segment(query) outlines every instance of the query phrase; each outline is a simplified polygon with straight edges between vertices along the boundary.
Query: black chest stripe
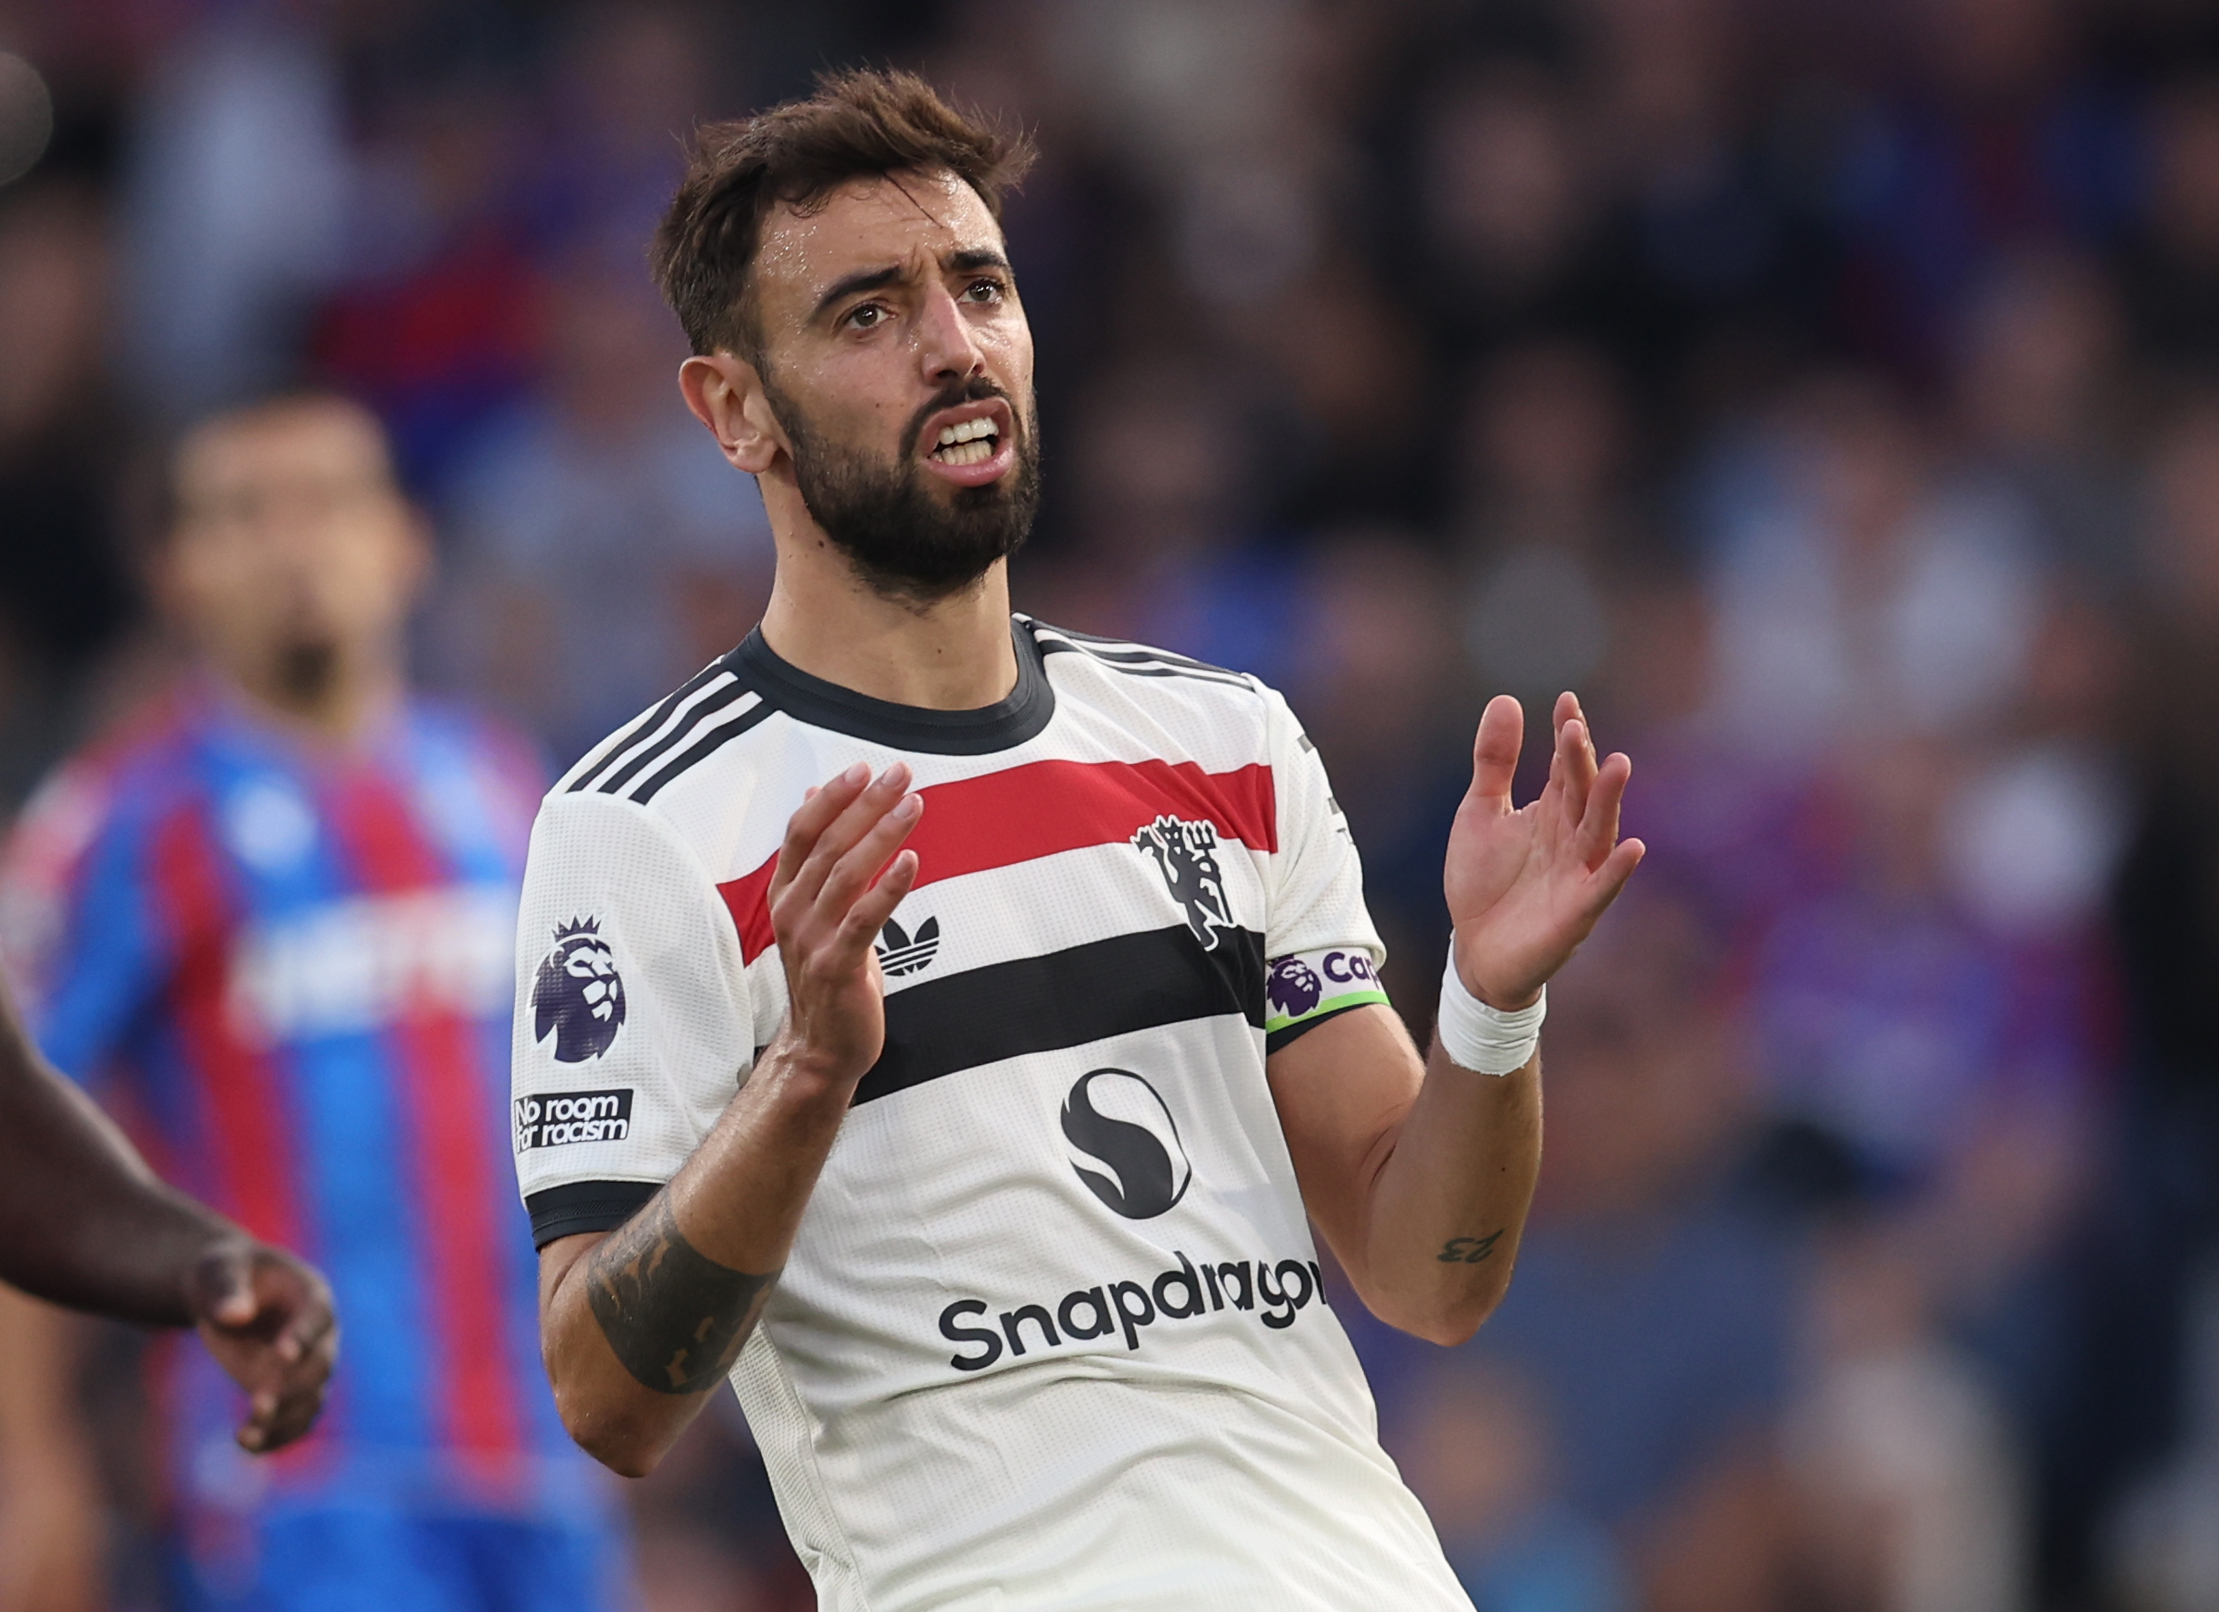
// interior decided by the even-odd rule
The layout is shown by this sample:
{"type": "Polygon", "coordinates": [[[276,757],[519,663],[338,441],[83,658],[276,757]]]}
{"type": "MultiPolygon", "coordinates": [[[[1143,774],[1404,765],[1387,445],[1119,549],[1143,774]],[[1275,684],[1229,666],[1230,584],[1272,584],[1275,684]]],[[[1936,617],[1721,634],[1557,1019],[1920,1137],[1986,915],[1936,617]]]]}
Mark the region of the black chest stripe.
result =
{"type": "Polygon", "coordinates": [[[956,1072],[1012,1057],[1075,1046],[1114,1035],[1233,1013],[1260,1029],[1264,1019],[1263,936],[1245,929],[1217,932],[1217,946],[1207,952],[1184,924],[1087,943],[1058,952],[981,967],[906,988],[886,998],[887,1044],[880,1060],[861,1081],[854,1100],[859,1104],[956,1072]]]}

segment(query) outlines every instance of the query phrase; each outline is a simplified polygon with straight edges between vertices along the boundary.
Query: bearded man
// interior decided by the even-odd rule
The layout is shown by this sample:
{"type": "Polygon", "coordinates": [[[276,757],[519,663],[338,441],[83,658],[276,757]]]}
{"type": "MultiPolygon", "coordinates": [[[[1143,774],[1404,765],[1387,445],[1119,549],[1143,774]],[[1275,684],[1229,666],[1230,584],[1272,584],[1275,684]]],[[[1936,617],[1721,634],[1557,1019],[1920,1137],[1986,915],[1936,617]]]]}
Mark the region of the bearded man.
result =
{"type": "Polygon", "coordinates": [[[1641,847],[1616,835],[1628,761],[1598,762],[1574,698],[1559,701],[1549,785],[1522,811],[1508,799],[1523,717],[1507,698],[1485,711],[1444,877],[1456,931],[1438,1045],[1422,1059],[1381,992],[1358,860],[1314,750],[1279,695],[1239,673],[1011,615],[1005,573],[1039,498],[1032,344],[997,214],[1024,152],[901,74],[851,73],[749,121],[705,130],[657,240],[657,270],[695,350],[678,375],[687,403],[761,491],[777,546],[776,584],[760,627],[739,647],[590,753],[546,798],[533,837],[521,925],[514,1075],[518,1113],[566,1115],[559,1138],[519,1135],[519,1174],[540,1246],[543,1347],[566,1425],[615,1470],[648,1471],[729,1374],[763,1448],[789,1529],[826,1608],[1468,1608],[1422,1511],[1377,1445],[1369,1390],[1324,1294],[1310,1222],[1381,1318],[1444,1344],[1468,1337],[1504,1292],[1538,1164],[1541,991],[1632,872],[1641,847]],[[568,959],[589,931],[622,1023],[583,1037],[568,959]]]}

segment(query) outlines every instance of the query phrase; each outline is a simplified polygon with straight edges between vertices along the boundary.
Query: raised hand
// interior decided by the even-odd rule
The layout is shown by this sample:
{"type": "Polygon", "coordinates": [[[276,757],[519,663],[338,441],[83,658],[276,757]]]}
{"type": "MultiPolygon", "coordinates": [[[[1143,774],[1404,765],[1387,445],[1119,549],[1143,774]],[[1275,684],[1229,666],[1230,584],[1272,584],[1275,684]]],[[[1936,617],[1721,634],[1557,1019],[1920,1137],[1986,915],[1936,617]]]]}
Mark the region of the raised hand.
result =
{"type": "Polygon", "coordinates": [[[922,796],[906,793],[912,775],[906,764],[896,763],[874,780],[860,762],[812,793],[791,819],[769,890],[770,913],[789,989],[789,1033],[797,1051],[833,1078],[858,1079],[877,1061],[884,1042],[883,986],[872,943],[913,884],[919,867],[915,852],[900,849],[922,816],[922,796]]]}
{"type": "Polygon", "coordinates": [[[1645,850],[1640,840],[1618,840],[1620,808],[1631,770],[1629,757],[1615,752],[1599,764],[1577,698],[1567,691],[1556,702],[1554,747],[1548,781],[1537,800],[1513,809],[1510,790],[1523,739],[1523,712],[1514,697],[1497,696],[1484,711],[1475,740],[1473,782],[1454,819],[1445,866],[1444,889],[1453,924],[1456,965],[1464,987],[1490,1006],[1509,1011],[1528,1006],[1586,936],[1628,879],[1645,850]]]}
{"type": "Polygon", "coordinates": [[[252,1453],[271,1453],[308,1432],[321,1409],[337,1354],[339,1332],[328,1287],[317,1271],[278,1249],[238,1237],[203,1256],[190,1275],[188,1298],[195,1324],[211,1355],[251,1397],[248,1418],[235,1433],[239,1445],[252,1453]]]}

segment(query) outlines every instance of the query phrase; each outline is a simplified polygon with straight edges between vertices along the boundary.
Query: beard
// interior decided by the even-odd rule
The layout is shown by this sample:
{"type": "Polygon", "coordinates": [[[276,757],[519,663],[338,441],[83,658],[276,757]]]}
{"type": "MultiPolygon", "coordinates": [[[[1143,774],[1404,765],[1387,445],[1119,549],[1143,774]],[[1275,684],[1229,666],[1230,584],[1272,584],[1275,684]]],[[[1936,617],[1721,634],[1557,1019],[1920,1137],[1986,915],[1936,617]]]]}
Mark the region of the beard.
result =
{"type": "Polygon", "coordinates": [[[869,588],[883,597],[917,605],[936,603],[976,583],[994,564],[1015,552],[1029,535],[1040,498],[1039,448],[1034,414],[983,377],[950,387],[916,411],[902,436],[902,453],[889,464],[854,443],[837,441],[814,429],[803,411],[765,375],[761,376],[767,400],[790,440],[797,486],[811,515],[869,588]],[[954,489],[952,499],[937,494],[914,452],[924,419],[949,407],[996,397],[1010,404],[1015,435],[1013,462],[1007,474],[988,485],[954,489]]]}
{"type": "Polygon", "coordinates": [[[277,690],[286,701],[297,706],[314,706],[327,698],[338,681],[340,656],[337,644],[328,638],[304,634],[289,639],[278,647],[272,669],[277,690]]]}

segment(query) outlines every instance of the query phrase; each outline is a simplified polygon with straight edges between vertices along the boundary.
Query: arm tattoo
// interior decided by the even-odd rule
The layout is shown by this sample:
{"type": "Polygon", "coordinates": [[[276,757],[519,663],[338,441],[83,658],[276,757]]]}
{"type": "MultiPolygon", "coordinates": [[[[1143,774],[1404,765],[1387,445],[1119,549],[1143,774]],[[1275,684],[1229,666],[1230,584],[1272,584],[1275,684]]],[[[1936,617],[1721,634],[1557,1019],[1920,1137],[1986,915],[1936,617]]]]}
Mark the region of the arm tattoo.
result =
{"type": "Polygon", "coordinates": [[[752,1275],[730,1270],[707,1259],[683,1239],[665,1191],[592,1251],[586,1276],[588,1303],[615,1355],[637,1381],[656,1392],[684,1395],[706,1391],[729,1372],[765,1303],[777,1275],[752,1275]]]}
{"type": "Polygon", "coordinates": [[[1438,1261],[1445,1263],[1480,1264],[1490,1257],[1503,1233],[1503,1228],[1482,1237],[1459,1237],[1449,1240],[1436,1257],[1438,1261]]]}

